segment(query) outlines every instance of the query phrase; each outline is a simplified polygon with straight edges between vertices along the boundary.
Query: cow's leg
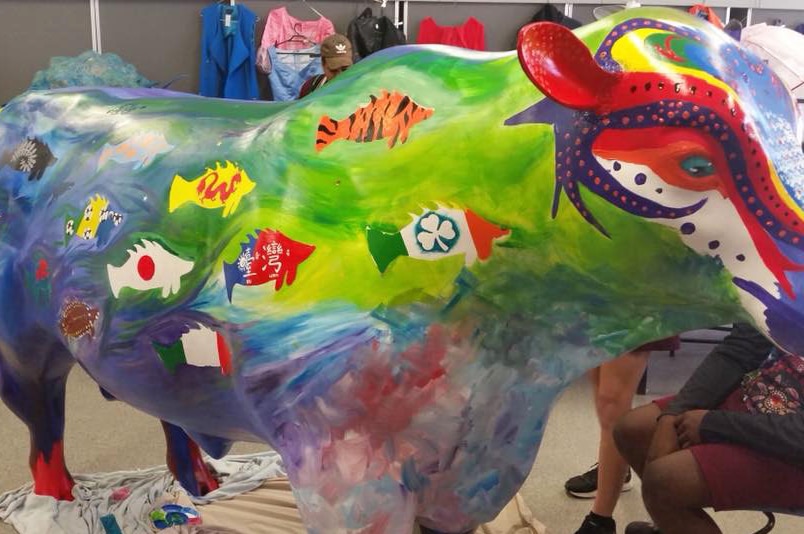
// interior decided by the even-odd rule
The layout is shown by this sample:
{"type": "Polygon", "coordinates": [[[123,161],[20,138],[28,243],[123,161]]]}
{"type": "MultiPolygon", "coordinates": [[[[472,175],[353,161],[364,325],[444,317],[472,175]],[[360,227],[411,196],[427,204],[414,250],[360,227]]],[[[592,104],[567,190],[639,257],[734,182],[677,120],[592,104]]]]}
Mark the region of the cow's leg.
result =
{"type": "Polygon", "coordinates": [[[50,496],[62,500],[72,500],[73,480],[65,465],[63,444],[65,391],[67,376],[74,360],[60,341],[50,338],[40,331],[17,339],[15,344],[5,343],[0,338],[0,396],[8,407],[29,427],[31,442],[29,462],[34,482],[35,494],[50,496]]]}
{"type": "Polygon", "coordinates": [[[294,492],[299,510],[306,527],[311,534],[409,534],[413,533],[416,511],[416,495],[408,492],[394,480],[386,479],[351,484],[341,480],[336,482],[329,476],[313,489],[308,487],[299,489],[294,487],[294,492]]]}
{"type": "Polygon", "coordinates": [[[200,496],[215,490],[220,486],[208,466],[204,462],[199,447],[181,428],[164,421],[161,422],[165,433],[167,448],[166,456],[168,468],[186,491],[195,496],[200,496]]]}

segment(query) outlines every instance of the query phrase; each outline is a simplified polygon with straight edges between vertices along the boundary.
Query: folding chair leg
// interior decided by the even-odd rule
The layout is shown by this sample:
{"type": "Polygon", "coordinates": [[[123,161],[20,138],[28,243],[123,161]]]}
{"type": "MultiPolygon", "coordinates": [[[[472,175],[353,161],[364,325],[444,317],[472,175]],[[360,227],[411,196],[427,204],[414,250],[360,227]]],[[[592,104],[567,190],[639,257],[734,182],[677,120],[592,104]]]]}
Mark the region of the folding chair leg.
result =
{"type": "Polygon", "coordinates": [[[773,513],[767,512],[762,512],[767,518],[767,524],[763,527],[753,534],[767,534],[772,531],[775,526],[775,517],[773,513]]]}
{"type": "Polygon", "coordinates": [[[640,395],[644,395],[646,394],[647,386],[647,374],[648,370],[646,365],[645,370],[639,383],[637,389],[637,394],[640,395]]]}

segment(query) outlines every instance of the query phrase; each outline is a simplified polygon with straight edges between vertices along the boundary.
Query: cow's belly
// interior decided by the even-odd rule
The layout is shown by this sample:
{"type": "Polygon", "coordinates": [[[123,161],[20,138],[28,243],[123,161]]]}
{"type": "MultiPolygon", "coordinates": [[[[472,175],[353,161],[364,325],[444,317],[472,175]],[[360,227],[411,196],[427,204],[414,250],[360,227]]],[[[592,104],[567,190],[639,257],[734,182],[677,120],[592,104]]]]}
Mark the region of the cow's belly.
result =
{"type": "Polygon", "coordinates": [[[173,423],[191,432],[201,433],[234,441],[264,441],[264,437],[259,436],[238,399],[233,378],[222,375],[219,368],[186,366],[177,368],[172,372],[168,371],[160,359],[146,350],[136,350],[115,349],[99,356],[97,352],[75,354],[77,358],[87,371],[103,388],[117,399],[125,402],[157,418],[173,423]]]}
{"type": "MultiPolygon", "coordinates": [[[[526,341],[506,348],[506,354],[482,335],[466,336],[465,325],[433,324],[418,339],[394,340],[376,332],[339,354],[318,355],[296,363],[300,368],[283,377],[279,370],[262,376],[266,384],[282,379],[285,399],[293,401],[272,412],[270,424],[271,439],[282,451],[299,499],[313,503],[322,490],[331,505],[356,496],[354,488],[396,483],[418,496],[418,514],[434,526],[454,530],[459,526],[471,527],[494,516],[514,495],[528,475],[543,435],[547,414],[559,391],[585,368],[572,366],[562,356],[584,360],[577,352],[588,349],[568,347],[565,352],[540,358],[526,341]]],[[[258,389],[259,379],[249,376],[252,385],[258,389]]],[[[268,412],[255,404],[255,412],[268,412]]]]}

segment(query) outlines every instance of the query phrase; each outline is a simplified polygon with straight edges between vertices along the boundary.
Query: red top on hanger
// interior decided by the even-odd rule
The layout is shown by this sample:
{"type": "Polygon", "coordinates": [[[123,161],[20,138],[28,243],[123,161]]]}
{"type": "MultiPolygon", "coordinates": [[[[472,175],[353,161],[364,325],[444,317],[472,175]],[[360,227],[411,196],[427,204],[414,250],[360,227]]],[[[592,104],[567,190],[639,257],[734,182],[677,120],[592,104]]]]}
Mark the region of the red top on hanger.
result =
{"type": "Polygon", "coordinates": [[[463,24],[456,26],[439,26],[432,17],[426,17],[421,21],[417,39],[417,44],[441,44],[457,46],[477,50],[485,50],[485,46],[484,27],[482,23],[473,17],[469,17],[463,24]]]}

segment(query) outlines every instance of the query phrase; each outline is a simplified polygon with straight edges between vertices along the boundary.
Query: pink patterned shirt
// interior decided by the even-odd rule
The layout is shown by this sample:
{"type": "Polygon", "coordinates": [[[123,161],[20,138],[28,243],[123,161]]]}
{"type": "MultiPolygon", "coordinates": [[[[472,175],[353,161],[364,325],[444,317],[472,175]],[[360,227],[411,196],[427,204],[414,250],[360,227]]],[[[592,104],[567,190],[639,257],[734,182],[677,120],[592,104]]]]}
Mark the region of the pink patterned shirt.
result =
{"type": "Polygon", "coordinates": [[[257,67],[265,73],[270,73],[271,67],[268,51],[270,47],[277,45],[277,50],[292,50],[309,48],[312,43],[319,44],[328,36],[336,32],[333,23],[324,17],[314,20],[303,20],[295,18],[288,13],[285,6],[271,10],[268,14],[261,43],[257,53],[257,67]],[[312,42],[297,41],[283,42],[300,33],[312,42]]]}

